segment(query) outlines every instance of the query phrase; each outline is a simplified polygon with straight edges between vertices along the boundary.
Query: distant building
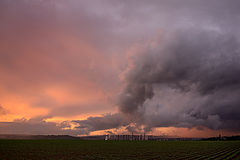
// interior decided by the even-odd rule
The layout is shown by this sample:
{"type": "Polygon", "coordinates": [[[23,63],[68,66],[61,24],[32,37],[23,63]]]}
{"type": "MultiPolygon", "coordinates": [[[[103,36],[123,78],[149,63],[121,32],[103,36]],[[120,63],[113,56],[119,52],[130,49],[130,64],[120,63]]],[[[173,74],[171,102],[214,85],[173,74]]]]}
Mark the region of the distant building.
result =
{"type": "Polygon", "coordinates": [[[131,134],[133,135],[107,135],[105,136],[105,140],[148,140],[148,136],[144,135],[146,134],[142,135],[135,135],[131,134]]]}
{"type": "Polygon", "coordinates": [[[134,134],[130,135],[112,135],[108,134],[110,135],[105,135],[105,140],[123,140],[138,141],[142,141],[146,140],[151,141],[183,141],[196,140],[200,140],[203,138],[179,138],[169,137],[161,136],[147,135],[143,134],[145,135],[132,135],[134,134]]]}

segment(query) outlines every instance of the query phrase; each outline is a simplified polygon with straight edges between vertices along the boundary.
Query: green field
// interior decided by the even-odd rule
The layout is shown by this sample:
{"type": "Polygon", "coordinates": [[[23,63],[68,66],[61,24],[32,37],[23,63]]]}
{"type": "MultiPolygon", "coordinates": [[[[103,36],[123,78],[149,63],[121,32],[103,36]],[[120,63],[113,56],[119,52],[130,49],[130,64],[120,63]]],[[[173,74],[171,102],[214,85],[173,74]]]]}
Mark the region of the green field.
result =
{"type": "Polygon", "coordinates": [[[58,160],[83,159],[154,159],[159,159],[163,160],[167,159],[178,160],[201,160],[205,159],[222,160],[222,159],[226,160],[231,159],[240,160],[240,141],[98,141],[76,140],[0,140],[0,160],[5,160],[17,159],[21,160],[26,159],[41,159],[58,160]]]}

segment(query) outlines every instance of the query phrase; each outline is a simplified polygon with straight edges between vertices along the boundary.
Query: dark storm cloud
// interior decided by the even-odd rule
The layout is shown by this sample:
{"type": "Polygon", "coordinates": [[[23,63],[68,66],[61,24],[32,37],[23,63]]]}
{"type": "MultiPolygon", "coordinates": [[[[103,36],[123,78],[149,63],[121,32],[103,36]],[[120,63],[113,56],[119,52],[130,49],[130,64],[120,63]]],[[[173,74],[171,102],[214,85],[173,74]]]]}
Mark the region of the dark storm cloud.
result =
{"type": "MultiPolygon", "coordinates": [[[[240,114],[240,102],[239,98],[240,88],[240,44],[239,40],[240,34],[239,29],[240,23],[239,1],[231,1],[217,0],[209,1],[199,0],[193,1],[189,0],[181,1],[172,0],[168,1],[163,0],[150,2],[142,1],[120,1],[124,12],[123,16],[133,20],[136,24],[143,21],[138,15],[142,15],[147,23],[150,18],[147,13],[152,13],[151,18],[161,30],[159,38],[147,44],[142,43],[137,52],[133,57],[128,69],[124,76],[125,87],[120,94],[118,104],[120,112],[128,116],[128,124],[132,123],[136,126],[126,126],[131,130],[135,130],[137,126],[144,125],[146,130],[150,130],[155,127],[167,127],[172,126],[189,128],[203,126],[213,129],[224,129],[234,131],[240,131],[240,120],[238,115],[240,114]]],[[[86,120],[87,126],[94,130],[98,130],[95,122],[93,125],[86,120]]],[[[119,127],[121,118],[115,127],[119,127]]],[[[154,23],[149,23],[149,25],[154,25],[154,23]]]]}
{"type": "Polygon", "coordinates": [[[79,124],[79,126],[75,128],[77,128],[81,130],[84,130],[86,134],[87,133],[98,130],[103,130],[116,128],[124,126],[126,126],[130,123],[129,122],[125,116],[119,113],[115,113],[117,114],[107,114],[102,116],[96,117],[90,117],[85,120],[80,120],[72,121],[79,124]]]}
{"type": "Polygon", "coordinates": [[[132,67],[126,74],[126,87],[121,94],[119,104],[120,110],[126,113],[138,113],[142,118],[142,123],[148,126],[154,127],[169,126],[185,127],[204,126],[214,129],[221,129],[240,130],[240,120],[238,115],[240,114],[240,102],[239,98],[240,88],[240,47],[239,39],[234,34],[219,32],[199,28],[195,28],[190,30],[179,30],[170,35],[168,33],[153,46],[148,46],[142,53],[138,54],[133,63],[132,67]]]}

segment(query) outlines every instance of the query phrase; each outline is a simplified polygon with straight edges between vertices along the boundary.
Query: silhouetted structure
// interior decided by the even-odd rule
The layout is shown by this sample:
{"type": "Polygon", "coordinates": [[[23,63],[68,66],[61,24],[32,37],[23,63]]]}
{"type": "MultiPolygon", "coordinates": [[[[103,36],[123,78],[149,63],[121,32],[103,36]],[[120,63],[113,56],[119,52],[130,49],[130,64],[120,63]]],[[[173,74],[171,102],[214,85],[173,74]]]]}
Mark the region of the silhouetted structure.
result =
{"type": "Polygon", "coordinates": [[[143,140],[148,140],[148,135],[147,137],[144,133],[144,137],[143,135],[134,135],[132,132],[132,135],[106,135],[105,140],[140,140],[138,141],[143,140]]]}

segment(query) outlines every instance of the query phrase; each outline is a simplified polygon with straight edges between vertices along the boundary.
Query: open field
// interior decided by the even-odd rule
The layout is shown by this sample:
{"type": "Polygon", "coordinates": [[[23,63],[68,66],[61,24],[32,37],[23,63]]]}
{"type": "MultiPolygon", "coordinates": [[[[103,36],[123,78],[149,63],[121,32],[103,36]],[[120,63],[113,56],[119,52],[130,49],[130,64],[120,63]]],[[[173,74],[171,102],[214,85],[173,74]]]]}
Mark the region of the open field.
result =
{"type": "Polygon", "coordinates": [[[202,160],[206,159],[223,160],[231,160],[229,159],[240,160],[240,141],[98,141],[76,140],[0,140],[0,159],[3,160],[20,159],[18,160],[29,159],[47,159],[52,160],[56,159],[58,160],[62,159],[66,160],[73,159],[157,159],[166,160],[170,159],[177,160],[202,160]]]}

